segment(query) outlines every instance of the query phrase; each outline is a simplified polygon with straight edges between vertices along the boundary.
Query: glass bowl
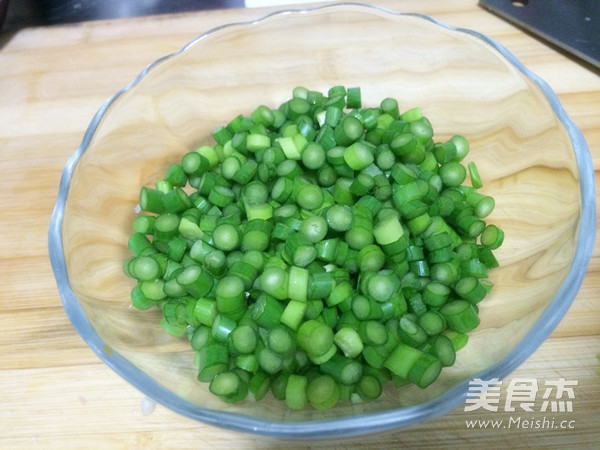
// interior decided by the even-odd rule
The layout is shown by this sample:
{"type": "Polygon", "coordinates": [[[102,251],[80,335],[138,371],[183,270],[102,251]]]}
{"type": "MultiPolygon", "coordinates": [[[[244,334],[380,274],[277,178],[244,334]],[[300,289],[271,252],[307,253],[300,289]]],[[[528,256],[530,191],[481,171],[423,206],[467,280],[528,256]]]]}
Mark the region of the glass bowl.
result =
{"type": "Polygon", "coordinates": [[[497,42],[474,31],[453,28],[425,15],[398,13],[363,4],[338,4],[312,9],[282,11],[252,22],[229,24],[203,33],[180,50],[149,65],[134,81],[110,98],[95,115],[79,148],[65,167],[49,232],[49,252],[59,291],[67,314],[77,331],[106,364],[146,395],[182,415],[221,427],[280,437],[320,437],[369,433],[401,427],[447,413],[464,404],[470,378],[503,378],[528,358],[556,327],[575,298],[590,259],[596,228],[593,172],[590,154],[582,135],[564,111],[552,90],[497,42]],[[122,262],[130,256],[127,245],[141,188],[161,179],[170,163],[179,161],[183,153],[211,141],[210,131],[241,113],[248,114],[260,103],[276,107],[290,97],[293,88],[300,85],[323,92],[336,85],[361,86],[363,105],[377,106],[384,97],[398,98],[402,110],[419,106],[432,123],[438,141],[460,133],[470,141],[469,159],[475,161],[485,184],[481,191],[494,197],[497,205],[489,220],[505,231],[505,243],[495,254],[501,266],[489,273],[495,288],[480,306],[481,322],[451,368],[445,368],[437,381],[427,388],[386,389],[376,402],[340,404],[329,411],[292,411],[272,398],[227,405],[209,393],[207,384],[198,382],[189,341],[168,336],[159,325],[159,317],[152,311],[138,311],[130,305],[130,292],[135,282],[122,273],[122,262]]]}

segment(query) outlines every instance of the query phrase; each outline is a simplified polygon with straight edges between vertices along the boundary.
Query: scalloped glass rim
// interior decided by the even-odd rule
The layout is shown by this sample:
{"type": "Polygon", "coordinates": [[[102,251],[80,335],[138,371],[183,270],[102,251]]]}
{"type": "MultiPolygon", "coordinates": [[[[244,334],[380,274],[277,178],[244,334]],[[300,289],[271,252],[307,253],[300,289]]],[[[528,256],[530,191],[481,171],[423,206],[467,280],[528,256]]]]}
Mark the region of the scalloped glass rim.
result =
{"type": "Polygon", "coordinates": [[[469,382],[458,384],[441,396],[424,404],[388,411],[343,418],[294,423],[264,421],[229,412],[222,412],[203,409],[173,394],[117,353],[110,351],[91,325],[71,287],[67,271],[62,242],[62,226],[66,202],[73,171],[89,144],[106,111],[119,96],[137,84],[156,66],[189,48],[195,42],[229,27],[255,24],[276,16],[347,7],[366,8],[393,15],[418,17],[450,30],[471,35],[497,50],[511,64],[539,87],[567,132],[574,147],[580,179],[582,210],[573,264],[564,282],[533,328],[507,356],[478,375],[481,379],[504,378],[524,362],[554,330],[571,305],[582,283],[591,257],[596,231],[596,211],[593,166],[589,149],[580,131],[565,112],[556,95],[546,82],[530,71],[503,46],[493,39],[476,31],[453,27],[427,15],[412,13],[402,13],[371,5],[359,3],[342,3],[313,8],[280,10],[253,21],[231,23],[214,28],[198,36],[176,52],[159,59],[150,64],[130,83],[107,100],[94,116],[78,149],[66,164],[60,182],[58,194],[49,229],[48,242],[50,260],[65,311],[74,327],[94,352],[113,370],[150,398],[183,415],[211,425],[252,433],[289,438],[328,437],[364,434],[393,429],[441,416],[464,404],[469,382]]]}

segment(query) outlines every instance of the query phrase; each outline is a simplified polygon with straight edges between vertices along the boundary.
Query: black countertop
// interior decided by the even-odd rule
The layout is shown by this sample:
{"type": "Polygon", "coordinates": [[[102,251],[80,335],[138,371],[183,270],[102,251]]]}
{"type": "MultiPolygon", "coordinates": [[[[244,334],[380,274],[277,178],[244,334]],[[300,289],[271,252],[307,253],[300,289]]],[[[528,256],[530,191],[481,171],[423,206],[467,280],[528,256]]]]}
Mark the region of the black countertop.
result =
{"type": "Polygon", "coordinates": [[[38,26],[71,23],[94,20],[153,15],[214,9],[234,8],[246,6],[244,0],[0,0],[0,25],[3,30],[11,30],[29,26],[38,26]]]}

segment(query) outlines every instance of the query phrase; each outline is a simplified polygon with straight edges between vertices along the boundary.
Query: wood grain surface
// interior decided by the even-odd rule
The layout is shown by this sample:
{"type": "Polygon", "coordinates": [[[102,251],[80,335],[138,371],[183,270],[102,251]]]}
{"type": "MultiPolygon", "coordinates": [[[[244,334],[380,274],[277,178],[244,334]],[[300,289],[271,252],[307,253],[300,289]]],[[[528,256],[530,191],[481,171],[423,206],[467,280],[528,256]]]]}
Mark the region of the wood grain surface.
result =
{"type": "MultiPolygon", "coordinates": [[[[511,379],[577,380],[572,412],[484,411],[466,412],[461,408],[445,416],[406,429],[381,434],[331,440],[293,441],[238,433],[192,421],[150,401],[100,361],[77,334],[65,314],[48,260],[47,233],[63,167],[79,145],[91,118],[106,99],[129,82],[151,62],[180,48],[201,32],[226,23],[256,19],[277,8],[223,10],[26,29],[0,36],[0,281],[0,448],[425,448],[521,448],[526,447],[597,448],[600,443],[600,245],[597,241],[584,283],[570,310],[548,340],[512,375],[511,379]],[[499,428],[467,427],[467,420],[504,420],[499,428]],[[534,422],[526,429],[525,420],[534,422]]],[[[400,11],[430,14],[450,25],[474,29],[496,39],[553,88],[567,112],[581,130],[589,146],[596,172],[600,166],[600,73],[478,7],[476,0],[423,0],[379,1],[373,3],[400,11]]],[[[507,394],[503,389],[500,405],[507,394]]],[[[541,393],[535,404],[541,404],[541,393]]]]}

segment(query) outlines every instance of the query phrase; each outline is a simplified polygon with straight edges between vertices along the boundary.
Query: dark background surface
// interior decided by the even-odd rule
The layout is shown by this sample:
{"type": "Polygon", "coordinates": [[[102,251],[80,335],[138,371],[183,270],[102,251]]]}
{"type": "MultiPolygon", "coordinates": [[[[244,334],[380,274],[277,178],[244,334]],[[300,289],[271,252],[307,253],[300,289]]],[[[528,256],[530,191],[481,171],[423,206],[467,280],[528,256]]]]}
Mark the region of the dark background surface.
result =
{"type": "Polygon", "coordinates": [[[0,25],[3,31],[17,29],[22,27],[71,23],[93,20],[152,15],[214,9],[244,7],[244,0],[0,0],[0,25]]]}
{"type": "Polygon", "coordinates": [[[600,70],[600,0],[479,0],[479,4],[485,8],[531,33],[593,65],[600,70]]]}

